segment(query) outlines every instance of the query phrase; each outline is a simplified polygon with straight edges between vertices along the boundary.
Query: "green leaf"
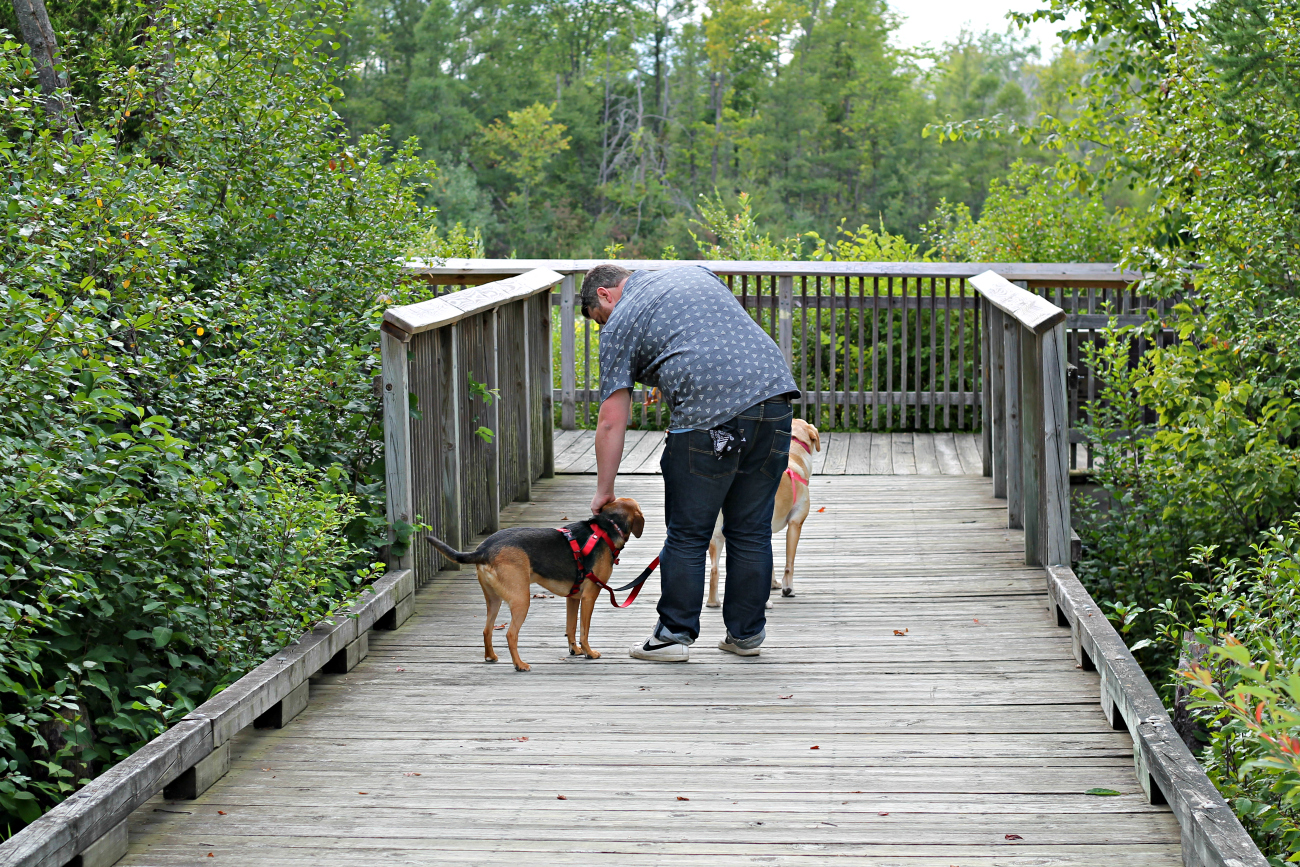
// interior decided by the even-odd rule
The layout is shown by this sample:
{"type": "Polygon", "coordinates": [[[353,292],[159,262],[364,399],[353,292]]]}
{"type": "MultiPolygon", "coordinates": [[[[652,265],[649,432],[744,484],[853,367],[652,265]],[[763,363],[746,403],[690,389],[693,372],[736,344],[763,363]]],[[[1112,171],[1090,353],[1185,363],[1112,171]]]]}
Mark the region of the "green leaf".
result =
{"type": "Polygon", "coordinates": [[[157,626],[152,630],[152,634],[156,647],[160,649],[166,646],[172,638],[173,634],[173,630],[165,626],[157,626]]]}
{"type": "Polygon", "coordinates": [[[1094,796],[1118,796],[1122,794],[1116,790],[1105,788],[1093,788],[1086,791],[1084,794],[1094,796]]]}

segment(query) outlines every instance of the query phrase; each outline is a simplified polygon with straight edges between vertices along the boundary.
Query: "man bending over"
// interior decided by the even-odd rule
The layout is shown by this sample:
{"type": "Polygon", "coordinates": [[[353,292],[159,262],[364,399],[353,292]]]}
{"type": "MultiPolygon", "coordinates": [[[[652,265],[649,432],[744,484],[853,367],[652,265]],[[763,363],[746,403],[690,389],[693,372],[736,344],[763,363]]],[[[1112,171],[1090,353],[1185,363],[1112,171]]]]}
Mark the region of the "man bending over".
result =
{"type": "Polygon", "coordinates": [[[718,513],[722,511],[726,544],[726,578],[723,612],[726,634],[717,647],[742,656],[756,656],[765,637],[765,611],[772,571],[771,517],[781,476],[787,465],[792,415],[790,399],[799,393],[776,344],[742,307],[728,287],[703,266],[682,266],[660,271],[631,272],[615,264],[601,264],[586,274],[581,291],[582,314],[600,324],[601,403],[595,443],[598,469],[597,491],[590,506],[594,513],[614,498],[615,480],[624,445],[634,382],[659,388],[672,415],[661,464],[664,483],[667,536],[661,555],[661,592],[657,624],[648,640],[631,648],[631,657],[657,661],[685,661],[698,634],[705,584],[705,557],[718,513]]]}

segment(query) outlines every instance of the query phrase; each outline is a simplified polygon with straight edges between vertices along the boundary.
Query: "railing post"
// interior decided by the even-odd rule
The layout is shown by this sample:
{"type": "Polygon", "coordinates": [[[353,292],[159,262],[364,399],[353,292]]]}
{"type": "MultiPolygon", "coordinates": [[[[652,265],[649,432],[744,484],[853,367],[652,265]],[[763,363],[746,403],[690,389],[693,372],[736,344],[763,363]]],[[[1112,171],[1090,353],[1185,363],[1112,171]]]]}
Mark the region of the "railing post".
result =
{"type": "Polygon", "coordinates": [[[996,499],[1007,499],[1008,458],[1007,453],[1007,415],[1006,342],[1003,338],[1005,315],[1000,309],[986,303],[989,313],[988,332],[995,336],[988,341],[991,355],[988,370],[990,385],[989,409],[987,417],[991,419],[990,447],[992,468],[993,494],[996,499]]]}
{"type": "Polygon", "coordinates": [[[576,429],[575,393],[576,387],[575,330],[575,275],[569,274],[564,276],[561,286],[560,320],[561,334],[561,429],[566,430],[576,429]]]}
{"type": "Polygon", "coordinates": [[[793,276],[780,276],[778,280],[778,344],[788,367],[792,367],[792,341],[793,276]]]}
{"type": "Polygon", "coordinates": [[[524,417],[521,467],[522,471],[523,491],[521,499],[527,501],[532,499],[533,413],[532,387],[531,344],[532,323],[529,313],[530,299],[523,299],[520,303],[522,330],[516,337],[522,344],[524,358],[522,388],[524,407],[524,417]]]}
{"type": "Polygon", "coordinates": [[[1014,318],[1004,315],[1002,333],[1003,343],[1005,404],[1006,420],[1006,469],[1007,526],[1011,529],[1023,528],[1024,503],[1023,497],[1022,444],[1022,417],[1020,368],[1022,327],[1014,318]]]}
{"type": "Polygon", "coordinates": [[[538,350],[544,353],[545,361],[545,377],[544,386],[541,390],[543,426],[541,447],[542,451],[542,478],[551,478],[555,475],[553,395],[554,372],[553,343],[553,316],[551,298],[551,292],[538,296],[538,302],[545,325],[545,338],[538,350]]]}
{"type": "MultiPolygon", "coordinates": [[[[413,523],[413,505],[409,386],[409,366],[406,341],[384,329],[381,333],[381,361],[383,380],[383,406],[385,441],[385,472],[390,545],[397,540],[395,529],[398,522],[413,523]]],[[[401,557],[389,556],[389,569],[411,569],[413,558],[409,548],[401,557]]]]}
{"type": "MultiPolygon", "coordinates": [[[[491,507],[487,531],[494,532],[499,529],[499,513],[502,506],[501,497],[501,446],[502,438],[500,405],[502,401],[498,398],[492,401],[491,407],[493,436],[489,448],[491,455],[488,464],[487,490],[491,507]]],[[[500,390],[499,358],[500,346],[498,330],[499,308],[495,307],[489,313],[487,333],[491,344],[487,354],[491,368],[487,377],[487,388],[500,390]]]]}
{"type": "Polygon", "coordinates": [[[1066,385],[1066,343],[1065,326],[1062,322],[1040,336],[1042,349],[1043,425],[1044,437],[1042,473],[1043,494],[1041,504],[1044,518],[1042,558],[1044,565],[1070,565],[1070,498],[1068,462],[1069,436],[1066,385]]]}
{"type": "MultiPolygon", "coordinates": [[[[459,324],[453,324],[439,330],[438,339],[443,342],[441,356],[442,362],[440,390],[444,403],[439,412],[440,440],[444,447],[440,470],[441,482],[440,489],[444,540],[455,549],[462,549],[467,540],[462,517],[460,415],[461,381],[459,350],[459,324]]],[[[444,568],[459,571],[460,565],[448,560],[444,568]]]]}
{"type": "Polygon", "coordinates": [[[1025,561],[1027,565],[1044,565],[1043,534],[1044,481],[1043,464],[1044,455],[1043,368],[1043,336],[1021,328],[1020,378],[1021,382],[1021,429],[1022,437],[1021,456],[1025,561]]]}
{"type": "Polygon", "coordinates": [[[993,415],[995,411],[992,396],[994,389],[993,383],[997,369],[994,360],[996,356],[993,350],[997,342],[989,336],[996,333],[991,329],[999,311],[977,294],[976,322],[981,331],[979,349],[979,367],[981,404],[980,409],[981,425],[980,450],[982,475],[986,477],[993,476],[995,471],[993,456],[993,415]]]}

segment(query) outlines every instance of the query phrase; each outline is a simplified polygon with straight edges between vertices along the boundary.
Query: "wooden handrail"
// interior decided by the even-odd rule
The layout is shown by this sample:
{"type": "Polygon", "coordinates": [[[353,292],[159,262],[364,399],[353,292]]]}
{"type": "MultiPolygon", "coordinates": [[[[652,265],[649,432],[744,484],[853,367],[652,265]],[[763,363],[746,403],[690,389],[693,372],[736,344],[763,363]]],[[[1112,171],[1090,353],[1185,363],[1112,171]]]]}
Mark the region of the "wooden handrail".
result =
{"type": "Polygon", "coordinates": [[[542,268],[450,295],[437,297],[413,304],[388,309],[384,315],[384,322],[410,335],[457,322],[468,316],[490,310],[519,299],[526,298],[553,287],[563,279],[561,275],[549,269],[542,268]]]}
{"type": "MultiPolygon", "coordinates": [[[[991,269],[1009,280],[1048,281],[1055,285],[1066,285],[1071,281],[1091,281],[1089,285],[1131,284],[1141,279],[1142,273],[1134,270],[1120,270],[1113,263],[998,263],[791,261],[703,260],[616,260],[618,264],[630,270],[658,270],[690,264],[704,265],[719,275],[792,276],[884,276],[930,278],[968,278],[991,269]]],[[[415,260],[407,263],[406,270],[413,275],[440,277],[489,275],[502,277],[545,268],[566,275],[586,272],[610,259],[481,259],[449,258],[434,262],[415,260]]]]}

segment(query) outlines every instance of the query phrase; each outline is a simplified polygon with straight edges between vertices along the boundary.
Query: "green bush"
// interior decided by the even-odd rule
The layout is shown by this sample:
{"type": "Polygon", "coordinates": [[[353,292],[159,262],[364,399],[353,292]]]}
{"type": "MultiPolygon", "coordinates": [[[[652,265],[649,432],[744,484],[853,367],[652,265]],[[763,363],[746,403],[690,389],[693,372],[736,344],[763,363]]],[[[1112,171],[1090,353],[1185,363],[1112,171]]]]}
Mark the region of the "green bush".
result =
{"type": "Polygon", "coordinates": [[[342,3],[181,1],[147,27],[131,15],[106,19],[70,63],[71,69],[96,69],[95,102],[77,102],[64,121],[46,115],[28,50],[0,31],[0,152],[7,218],[0,254],[0,708],[0,807],[10,834],[350,599],[370,576],[376,547],[387,542],[382,503],[382,424],[372,392],[378,315],[401,291],[398,258],[422,220],[412,197],[424,167],[407,150],[388,154],[371,138],[349,143],[328,103],[336,94],[327,44],[342,3]],[[130,47],[122,64],[97,51],[95,38],[130,47]]]}

